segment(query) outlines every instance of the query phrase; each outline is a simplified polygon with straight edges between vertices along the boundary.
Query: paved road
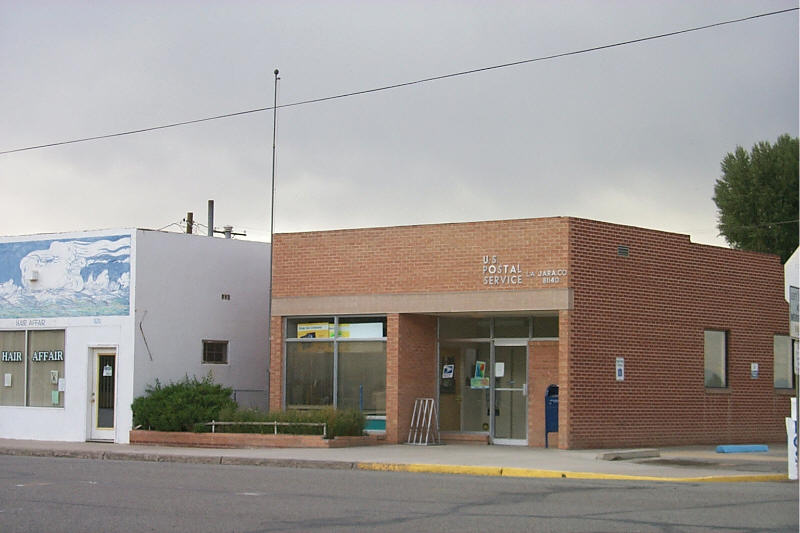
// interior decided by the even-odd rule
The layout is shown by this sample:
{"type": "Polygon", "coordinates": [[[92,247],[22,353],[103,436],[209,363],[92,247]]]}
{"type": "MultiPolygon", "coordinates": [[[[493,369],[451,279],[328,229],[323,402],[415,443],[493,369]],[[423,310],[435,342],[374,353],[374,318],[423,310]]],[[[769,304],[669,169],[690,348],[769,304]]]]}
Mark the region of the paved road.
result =
{"type": "Polygon", "coordinates": [[[91,532],[189,531],[193,532],[352,531],[703,531],[798,531],[798,484],[787,482],[753,483],[662,483],[557,479],[525,479],[317,469],[305,469],[11,456],[0,456],[0,532],[91,532]]]}

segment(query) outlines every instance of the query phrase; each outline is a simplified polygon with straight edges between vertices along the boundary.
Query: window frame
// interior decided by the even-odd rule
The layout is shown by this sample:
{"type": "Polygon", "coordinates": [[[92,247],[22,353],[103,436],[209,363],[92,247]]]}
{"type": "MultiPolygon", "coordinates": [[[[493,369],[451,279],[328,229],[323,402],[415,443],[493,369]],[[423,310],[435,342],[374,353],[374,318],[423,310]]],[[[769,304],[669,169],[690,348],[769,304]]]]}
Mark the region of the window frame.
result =
{"type": "MultiPolygon", "coordinates": [[[[385,364],[387,339],[387,315],[359,315],[301,316],[291,316],[283,317],[283,328],[284,334],[282,356],[282,405],[284,409],[293,409],[295,404],[288,404],[288,385],[289,345],[297,344],[328,343],[332,344],[332,398],[330,404],[314,406],[313,408],[338,407],[339,385],[339,345],[343,343],[383,342],[384,368],[385,364]],[[382,337],[350,337],[344,335],[341,325],[350,324],[368,323],[372,321],[382,323],[382,337]],[[321,324],[327,321],[332,328],[330,336],[322,336],[298,337],[297,328],[298,324],[321,324]]],[[[384,392],[386,387],[385,372],[384,373],[384,392]]],[[[386,414],[377,416],[383,418],[386,414]]]]}
{"type": "Polygon", "coordinates": [[[201,364],[218,365],[225,365],[229,364],[229,340],[203,339],[202,342],[202,347],[201,364]],[[214,346],[220,346],[222,352],[221,356],[222,360],[209,360],[207,356],[209,351],[206,349],[214,346]]]}
{"type": "Polygon", "coordinates": [[[729,351],[730,331],[721,329],[706,329],[703,331],[704,337],[704,387],[708,390],[727,390],[729,387],[729,351]],[[713,384],[713,381],[710,382],[708,373],[710,368],[709,363],[709,355],[721,355],[722,359],[722,373],[720,376],[722,383],[721,385],[713,384]],[[715,354],[709,352],[716,347],[709,345],[709,334],[722,334],[722,347],[721,354],[715,354]]]}
{"type": "MultiPolygon", "coordinates": [[[[42,329],[30,329],[2,330],[0,333],[22,333],[24,337],[21,353],[21,361],[15,361],[23,364],[21,377],[19,372],[15,373],[16,379],[12,379],[12,388],[16,385],[13,383],[22,380],[22,403],[14,404],[2,404],[0,407],[15,407],[41,409],[65,409],[66,393],[60,386],[66,376],[67,352],[67,330],[63,328],[44,328],[42,329]],[[45,340],[45,348],[52,348],[50,355],[56,359],[33,359],[35,353],[45,353],[32,348],[33,339],[43,333],[60,334],[57,345],[49,346],[45,340]],[[47,391],[58,393],[59,403],[33,400],[34,396],[43,398],[47,391]],[[57,363],[58,369],[49,369],[42,371],[34,368],[34,363],[57,363]],[[33,388],[37,388],[34,395],[33,388]]],[[[4,387],[4,369],[0,369],[0,387],[4,387]]]]}
{"type": "Polygon", "coordinates": [[[791,336],[787,335],[775,334],[773,337],[773,387],[777,390],[785,391],[786,390],[794,390],[796,386],[794,368],[794,345],[796,341],[791,336]],[[784,355],[788,359],[784,363],[785,367],[784,370],[788,375],[789,386],[779,386],[776,384],[778,377],[778,339],[787,341],[786,352],[784,355]]]}

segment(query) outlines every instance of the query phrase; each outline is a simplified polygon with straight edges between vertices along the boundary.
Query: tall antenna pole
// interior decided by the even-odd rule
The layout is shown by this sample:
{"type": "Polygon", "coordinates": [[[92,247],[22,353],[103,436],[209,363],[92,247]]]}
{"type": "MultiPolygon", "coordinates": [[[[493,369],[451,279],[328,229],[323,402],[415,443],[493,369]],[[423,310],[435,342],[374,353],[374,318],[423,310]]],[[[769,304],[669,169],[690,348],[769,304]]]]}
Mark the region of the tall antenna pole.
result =
{"type": "Polygon", "coordinates": [[[271,320],[273,273],[274,227],[275,184],[276,148],[277,107],[277,94],[279,69],[274,69],[274,77],[273,128],[272,157],[271,194],[270,219],[270,240],[269,283],[267,329],[268,348],[267,369],[267,395],[266,402],[268,411],[270,400],[269,396],[270,384],[270,373],[272,340],[271,335],[271,320]]]}

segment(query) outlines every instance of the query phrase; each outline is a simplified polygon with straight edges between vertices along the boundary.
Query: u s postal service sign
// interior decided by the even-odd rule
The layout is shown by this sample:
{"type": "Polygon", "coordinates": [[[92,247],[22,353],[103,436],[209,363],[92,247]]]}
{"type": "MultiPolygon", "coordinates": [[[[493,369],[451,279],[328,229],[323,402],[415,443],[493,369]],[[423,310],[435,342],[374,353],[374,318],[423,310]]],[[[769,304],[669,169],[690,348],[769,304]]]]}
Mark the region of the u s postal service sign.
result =
{"type": "Polygon", "coordinates": [[[482,283],[486,286],[508,286],[512,287],[521,286],[526,283],[534,285],[554,285],[562,283],[566,278],[568,272],[566,268],[546,268],[529,270],[522,268],[520,262],[506,262],[500,259],[498,255],[487,255],[482,255],[482,283]]]}

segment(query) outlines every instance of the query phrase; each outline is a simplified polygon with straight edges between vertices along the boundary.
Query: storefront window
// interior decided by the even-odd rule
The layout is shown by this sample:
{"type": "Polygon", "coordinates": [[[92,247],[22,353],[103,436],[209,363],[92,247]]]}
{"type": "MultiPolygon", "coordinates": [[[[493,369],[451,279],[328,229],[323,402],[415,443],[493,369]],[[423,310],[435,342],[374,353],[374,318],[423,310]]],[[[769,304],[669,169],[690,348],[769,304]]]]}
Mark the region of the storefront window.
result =
{"type": "Polygon", "coordinates": [[[529,318],[525,317],[494,318],[494,338],[526,338],[530,337],[530,332],[529,328],[530,322],[529,318]]]}
{"type": "Polygon", "coordinates": [[[558,316],[551,316],[537,317],[539,316],[533,318],[533,338],[558,338],[559,336],[558,316]]]}
{"type": "Polygon", "coordinates": [[[12,331],[0,332],[0,398],[0,406],[64,407],[65,334],[63,330],[51,331],[36,330],[38,331],[12,331]]]}
{"type": "Polygon", "coordinates": [[[25,331],[5,331],[0,333],[0,380],[0,405],[7,406],[23,406],[25,402],[25,370],[26,364],[25,331]]]}
{"type": "Polygon", "coordinates": [[[514,317],[501,316],[492,318],[439,317],[439,339],[474,339],[505,338],[528,339],[526,338],[542,339],[559,338],[558,316],[514,317]]]}
{"type": "Polygon", "coordinates": [[[326,339],[334,336],[334,317],[308,317],[310,318],[292,319],[287,320],[287,324],[286,339],[326,339]]]}
{"type": "MultiPolygon", "coordinates": [[[[490,318],[442,317],[439,320],[439,338],[445,339],[462,338],[490,338],[490,318]]],[[[524,336],[527,337],[527,331],[524,336]]]]}
{"type": "Polygon", "coordinates": [[[360,409],[367,415],[385,416],[386,360],[386,317],[313,317],[286,319],[286,407],[290,409],[305,409],[326,406],[360,409]]]}
{"type": "Polygon", "coordinates": [[[339,342],[338,349],[337,399],[339,408],[359,409],[368,415],[385,414],[386,365],[385,348],[385,341],[372,341],[370,342],[339,342]]]}
{"type": "Polygon", "coordinates": [[[332,342],[315,342],[311,343],[287,343],[286,372],[286,399],[287,407],[291,409],[299,409],[333,405],[333,375],[334,347],[332,342]]]}
{"type": "Polygon", "coordinates": [[[63,380],[64,374],[64,331],[30,331],[29,335],[28,358],[28,405],[38,407],[63,407],[63,393],[59,387],[59,379],[63,380]]]}
{"type": "Polygon", "coordinates": [[[386,337],[386,320],[379,318],[370,317],[366,318],[343,318],[339,319],[337,333],[337,337],[349,339],[373,339],[386,337]]]}

